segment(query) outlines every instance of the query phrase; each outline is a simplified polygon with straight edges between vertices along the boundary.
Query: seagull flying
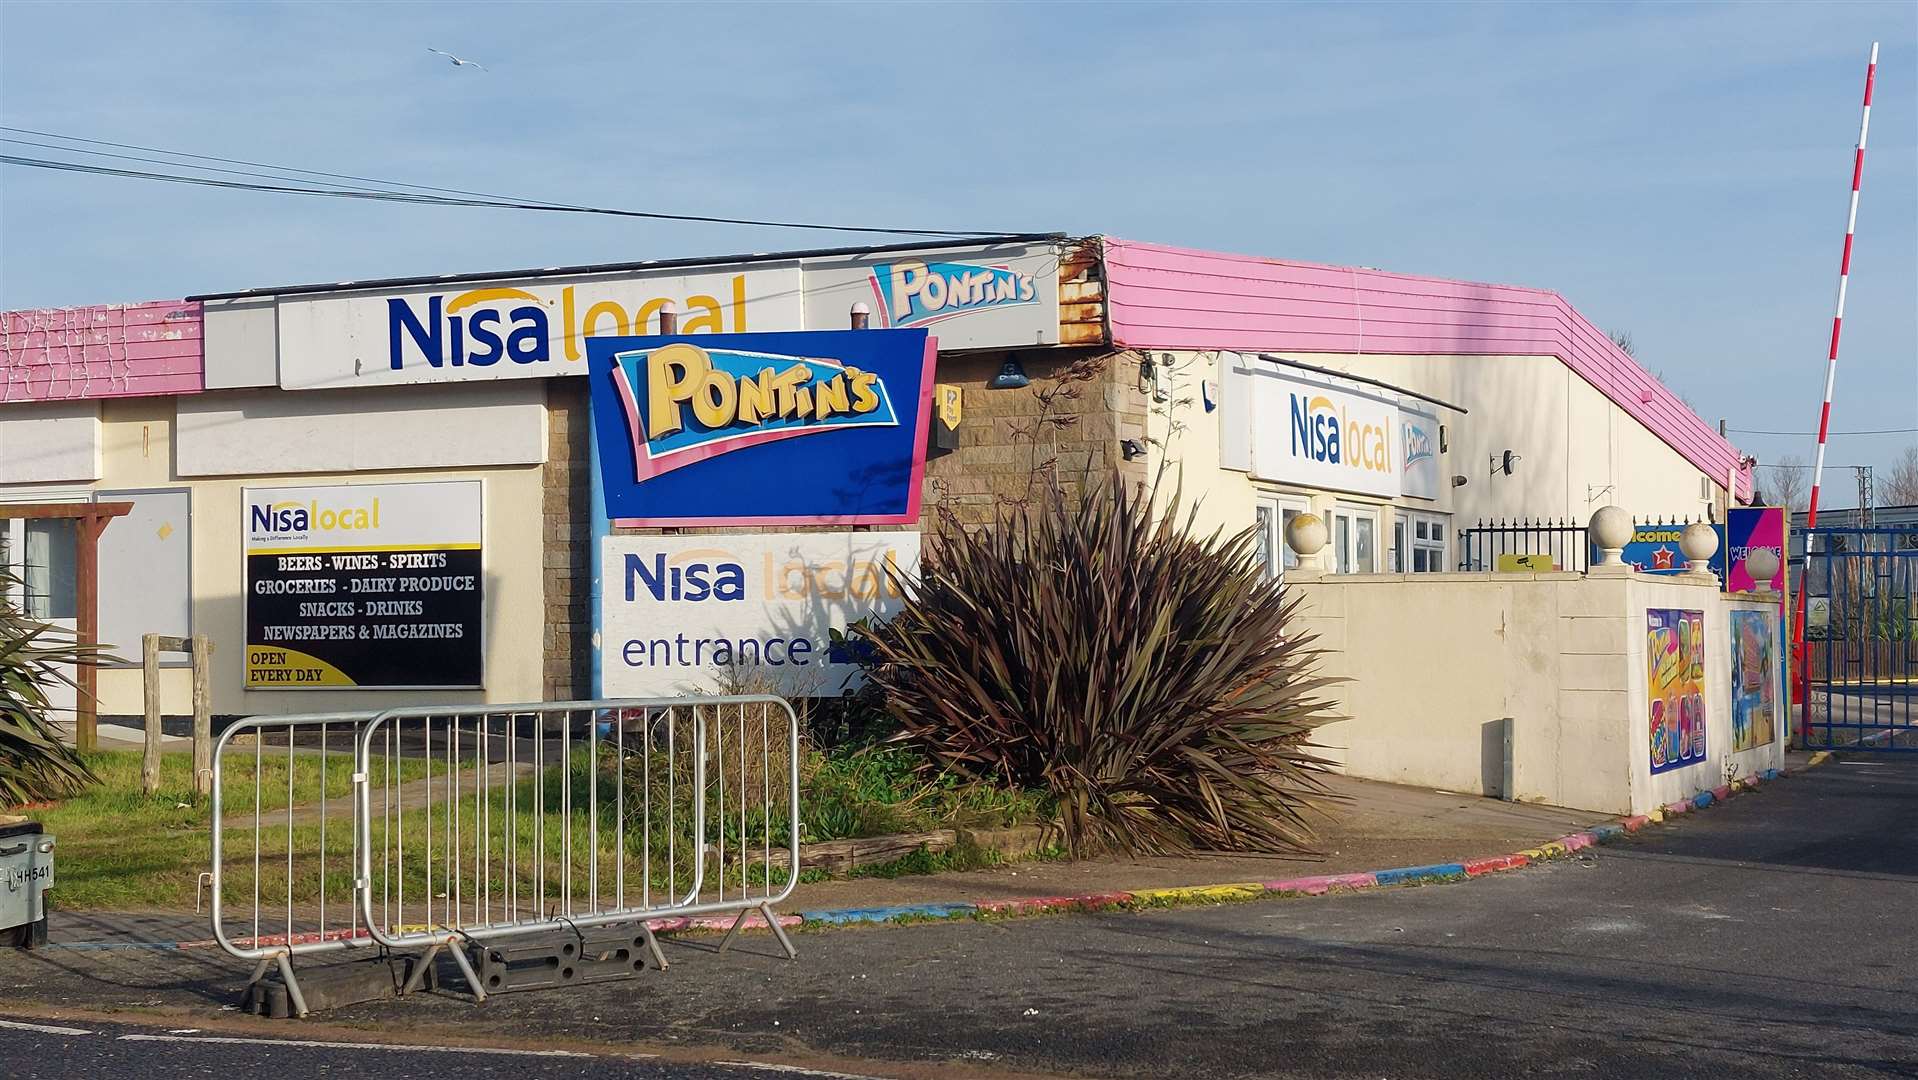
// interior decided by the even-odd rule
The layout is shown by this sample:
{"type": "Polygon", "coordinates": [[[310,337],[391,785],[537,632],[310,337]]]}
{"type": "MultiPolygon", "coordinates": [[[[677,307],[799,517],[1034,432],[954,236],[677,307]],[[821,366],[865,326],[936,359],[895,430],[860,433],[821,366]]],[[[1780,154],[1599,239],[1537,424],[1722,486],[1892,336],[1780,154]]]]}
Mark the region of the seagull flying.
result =
{"type": "Polygon", "coordinates": [[[470,66],[482,71],[488,71],[484,66],[475,61],[465,59],[444,51],[429,47],[428,52],[447,57],[454,66],[470,66]]]}

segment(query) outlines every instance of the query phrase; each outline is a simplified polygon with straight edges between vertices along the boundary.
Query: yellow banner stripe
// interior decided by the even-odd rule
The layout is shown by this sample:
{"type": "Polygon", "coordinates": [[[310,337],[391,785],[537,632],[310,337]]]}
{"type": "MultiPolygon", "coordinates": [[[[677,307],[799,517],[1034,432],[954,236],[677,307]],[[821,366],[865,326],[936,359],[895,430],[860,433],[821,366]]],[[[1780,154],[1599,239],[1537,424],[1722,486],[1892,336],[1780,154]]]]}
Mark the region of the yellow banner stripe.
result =
{"type": "Polygon", "coordinates": [[[332,545],[320,547],[296,547],[248,548],[247,555],[306,554],[319,554],[369,552],[406,552],[480,550],[482,545],[478,543],[460,544],[402,545],[397,546],[383,545],[332,545]]]}

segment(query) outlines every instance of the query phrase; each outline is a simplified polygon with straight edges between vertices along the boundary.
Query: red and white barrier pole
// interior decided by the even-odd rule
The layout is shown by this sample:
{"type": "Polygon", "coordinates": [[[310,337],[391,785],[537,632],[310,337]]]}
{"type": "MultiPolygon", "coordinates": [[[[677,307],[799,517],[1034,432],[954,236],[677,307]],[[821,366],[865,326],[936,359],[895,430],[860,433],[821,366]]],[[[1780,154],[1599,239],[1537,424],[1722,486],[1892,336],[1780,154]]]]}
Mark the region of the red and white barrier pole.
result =
{"type": "Polygon", "coordinates": [[[1873,42],[1864,87],[1860,132],[1855,152],[1848,212],[1828,355],[1828,360],[1806,524],[1806,573],[1802,575],[1796,599],[1793,627],[1793,654],[1800,668],[1801,705],[1800,734],[1809,727],[1809,694],[1801,689],[1809,684],[1803,668],[1810,661],[1803,648],[1807,588],[1815,536],[1810,531],[1816,524],[1842,324],[1854,238],[1879,43],[1873,42]]]}

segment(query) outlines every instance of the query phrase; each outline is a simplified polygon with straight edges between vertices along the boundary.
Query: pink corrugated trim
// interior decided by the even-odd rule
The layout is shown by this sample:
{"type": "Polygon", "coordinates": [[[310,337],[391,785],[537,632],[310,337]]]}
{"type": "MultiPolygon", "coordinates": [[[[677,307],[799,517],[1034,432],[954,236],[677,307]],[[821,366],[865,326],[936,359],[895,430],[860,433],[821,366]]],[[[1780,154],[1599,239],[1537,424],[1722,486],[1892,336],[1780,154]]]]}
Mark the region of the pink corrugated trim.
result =
{"type": "Polygon", "coordinates": [[[1710,477],[1722,479],[1735,470],[1738,496],[1751,494],[1751,472],[1741,467],[1742,454],[1557,294],[1537,289],[1459,281],[1176,248],[1107,237],[1105,241],[1108,313],[1114,344],[1143,348],[1185,348],[1366,354],[1554,356],[1710,477]]]}
{"type": "Polygon", "coordinates": [[[0,401],[59,401],[195,393],[204,389],[203,315],[200,303],[177,300],[132,304],[0,312],[0,401]]]}

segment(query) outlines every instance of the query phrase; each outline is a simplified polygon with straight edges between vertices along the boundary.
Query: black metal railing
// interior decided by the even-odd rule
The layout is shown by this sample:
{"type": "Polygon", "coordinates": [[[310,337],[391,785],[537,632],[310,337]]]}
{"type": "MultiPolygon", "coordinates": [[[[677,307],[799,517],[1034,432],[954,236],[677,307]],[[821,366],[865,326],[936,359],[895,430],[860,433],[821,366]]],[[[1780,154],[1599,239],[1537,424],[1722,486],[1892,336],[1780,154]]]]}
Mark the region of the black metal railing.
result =
{"type": "Polygon", "coordinates": [[[1459,570],[1471,572],[1501,570],[1500,557],[1513,557],[1503,569],[1520,569],[1515,560],[1523,556],[1551,558],[1551,565],[1540,569],[1585,571],[1590,561],[1585,525],[1566,519],[1542,519],[1486,520],[1458,533],[1459,570]]]}
{"type": "MultiPolygon", "coordinates": [[[[1459,570],[1469,572],[1535,569],[1547,569],[1583,572],[1589,569],[1592,555],[1586,524],[1568,519],[1540,519],[1484,520],[1458,533],[1459,570]],[[1550,558],[1550,566],[1527,565],[1518,560],[1525,556],[1550,558]]],[[[1655,517],[1631,519],[1635,534],[1641,529],[1680,529],[1702,519],[1683,515],[1664,515],[1655,517]]]]}

